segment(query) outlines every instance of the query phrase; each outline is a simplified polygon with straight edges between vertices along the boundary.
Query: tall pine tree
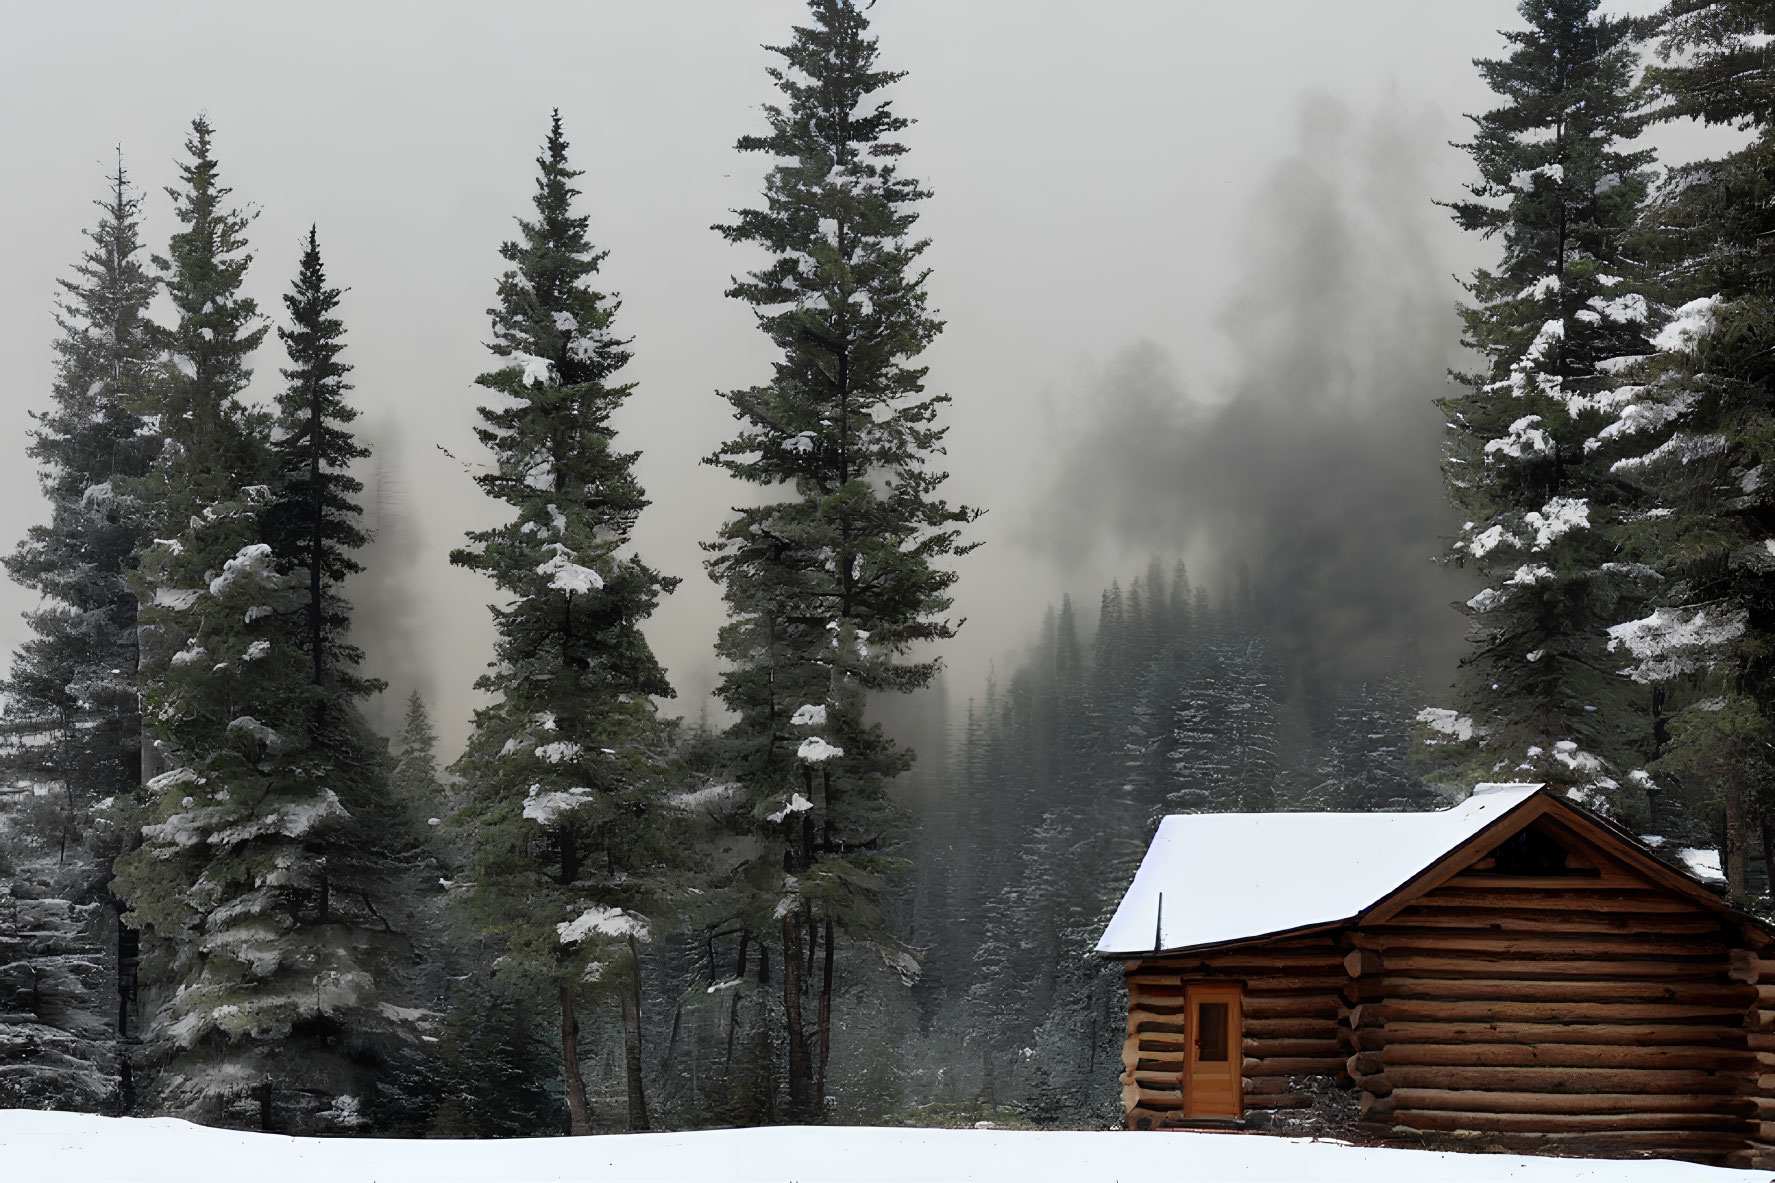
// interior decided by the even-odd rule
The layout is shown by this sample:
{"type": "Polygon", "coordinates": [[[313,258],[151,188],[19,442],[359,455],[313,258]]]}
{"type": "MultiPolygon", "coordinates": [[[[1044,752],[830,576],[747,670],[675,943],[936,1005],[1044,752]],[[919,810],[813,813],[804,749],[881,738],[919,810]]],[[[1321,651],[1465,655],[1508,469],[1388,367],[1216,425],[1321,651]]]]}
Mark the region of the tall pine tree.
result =
{"type": "Polygon", "coordinates": [[[1470,777],[1531,776],[1577,789],[1623,816],[1644,818],[1644,797],[1619,770],[1642,758],[1647,729],[1605,651],[1605,630],[1644,592],[1634,572],[1616,563],[1607,528],[1622,510],[1620,487],[1588,446],[1618,399],[1612,359],[1646,352],[1648,308],[1641,271],[1624,247],[1647,187],[1650,152],[1624,150],[1646,123],[1633,83],[1637,65],[1632,22],[1598,15],[1599,0],[1523,0],[1517,9],[1528,27],[1503,33],[1510,55],[1476,63],[1484,80],[1506,103],[1474,119],[1475,137],[1465,146],[1481,173],[1468,199],[1450,206],[1459,226],[1500,242],[1500,262],[1474,273],[1462,311],[1466,343],[1485,363],[1479,372],[1451,376],[1468,391],[1438,401],[1450,423],[1443,468],[1451,500],[1468,518],[1450,558],[1475,569],[1488,585],[1467,603],[1473,650],[1465,660],[1460,703],[1482,736],[1470,777]]]}
{"type": "Polygon", "coordinates": [[[6,780],[31,787],[14,805],[22,814],[1,825],[14,879],[9,918],[0,924],[0,963],[29,968],[29,987],[14,1004],[0,1004],[0,1077],[18,1089],[10,1103],[82,1107],[129,1103],[128,1067],[114,1043],[130,1033],[134,934],[118,922],[109,884],[112,860],[133,840],[133,804],[140,779],[140,713],[132,678],[137,662],[137,599],[125,580],[141,531],[141,506],[125,489],[152,459],[158,442],[136,409],[153,355],[146,309],[157,287],[140,254],[140,195],[131,188],[120,158],[73,278],[60,280],[52,409],[38,414],[26,453],[37,462],[51,520],[30,530],[4,564],[13,581],[40,594],[43,605],[25,614],[31,635],[14,651],[10,673],[1,687],[7,718],[6,780]]]}
{"type": "Polygon", "coordinates": [[[1672,168],[1643,216],[1637,247],[1655,270],[1653,290],[1668,320],[1650,342],[1652,350],[1623,373],[1626,394],[1595,444],[1633,498],[1633,512],[1619,525],[1618,546],[1658,575],[1647,613],[1611,628],[1611,642],[1633,680],[1648,686],[1658,708],[1655,740],[1660,832],[1720,846],[1727,880],[1735,894],[1747,891],[1750,833],[1761,829],[1766,856],[1775,830],[1775,762],[1768,754],[1775,721],[1775,560],[1764,541],[1775,533],[1775,487],[1766,467],[1775,459],[1775,420],[1767,395],[1775,375],[1775,220],[1770,199],[1775,193],[1775,69],[1765,42],[1775,30],[1775,7],[1739,0],[1682,0],[1665,9],[1657,63],[1647,72],[1660,119],[1692,118],[1750,133],[1749,142],[1728,155],[1672,168]]]}
{"type": "MultiPolygon", "coordinates": [[[[173,202],[182,224],[162,265],[177,321],[163,332],[167,365],[150,398],[167,439],[155,466],[140,484],[160,513],[132,582],[143,601],[141,689],[159,771],[150,780],[142,846],[119,861],[117,884],[147,939],[146,1045],[156,1107],[223,1124],[317,1132],[357,1129],[376,1119],[377,1077],[390,1049],[413,1037],[400,976],[411,956],[410,938],[387,923],[376,897],[388,887],[377,845],[390,829],[381,761],[351,702],[353,692],[317,679],[305,645],[308,577],[265,539],[266,514],[288,494],[279,477],[271,423],[240,400],[252,376],[247,361],[268,330],[242,283],[251,258],[243,236],[250,217],[228,206],[210,144],[211,128],[198,118],[173,202]]],[[[299,356],[291,382],[304,381],[299,356]]]]}
{"type": "Polygon", "coordinates": [[[974,515],[935,496],[946,475],[933,467],[945,431],[935,423],[946,396],[926,396],[919,357],[942,328],[930,311],[915,205],[929,194],[898,167],[904,147],[892,138],[909,124],[876,95],[903,75],[881,69],[863,8],[850,0],[809,0],[810,22],[774,51],[785,64],[770,70],[783,104],[765,106],[768,134],[740,138],[738,149],[770,156],[763,208],[741,210],[719,230],[728,241],[763,248],[770,260],[734,284],[728,294],[752,307],[777,354],[769,382],[724,394],[742,427],[710,460],[741,481],[793,496],[739,511],[721,528],[709,565],[730,611],[716,649],[727,665],[718,694],[738,719],[729,732],[737,775],[753,797],[753,831],[776,850],[755,864],[761,902],[748,922],[781,935],[791,1109],[802,1119],[816,1114],[829,1050],[836,933],[874,943],[910,975],[916,963],[888,934],[878,905],[898,821],[887,786],[912,760],[864,718],[869,692],[914,690],[929,683],[938,665],[925,646],[951,637],[948,557],[964,551],[957,528],[974,515]],[[811,977],[815,942],[824,948],[813,1033],[802,1012],[803,976],[811,977]]]}
{"type": "Polygon", "coordinates": [[[342,292],[327,285],[316,229],[311,227],[292,289],[283,297],[290,323],[277,331],[293,366],[282,372],[288,383],[278,400],[278,417],[272,446],[276,494],[263,515],[263,533],[283,571],[305,571],[304,641],[316,686],[336,686],[350,697],[382,687],[359,681],[352,673],[362,654],[344,639],[350,616],[339,589],[344,579],[363,570],[352,554],[367,543],[357,499],[365,486],[348,472],[350,464],[371,454],[351,436],[348,426],[359,414],[347,399],[349,366],[340,360],[344,328],[336,313],[342,292]]]}
{"type": "Polygon", "coordinates": [[[545,989],[559,1004],[566,1093],[573,1133],[591,1132],[591,1116],[577,1051],[579,1006],[584,998],[615,995],[624,1013],[629,1128],[649,1126],[641,1073],[639,944],[650,932],[669,855],[665,770],[670,737],[651,700],[673,692],[640,627],[677,580],[655,572],[629,549],[636,519],[647,502],[632,469],[638,454],[617,450],[612,418],[634,387],[612,381],[631,356],[611,326],[619,301],[593,287],[603,257],[587,240],[588,219],[572,212],[575,177],[558,111],[539,159],[534,221],[519,220],[520,238],[500,248],[511,267],[499,281],[491,347],[501,364],[476,380],[494,395],[476,430],[495,462],[475,479],[485,494],[509,507],[513,518],[501,526],[471,533],[451,561],[490,577],[508,602],[491,607],[498,636],[495,661],[475,685],[497,700],[477,713],[468,748],[458,764],[468,797],[457,821],[471,828],[475,848],[471,907],[483,932],[504,942],[499,975],[545,989]]]}

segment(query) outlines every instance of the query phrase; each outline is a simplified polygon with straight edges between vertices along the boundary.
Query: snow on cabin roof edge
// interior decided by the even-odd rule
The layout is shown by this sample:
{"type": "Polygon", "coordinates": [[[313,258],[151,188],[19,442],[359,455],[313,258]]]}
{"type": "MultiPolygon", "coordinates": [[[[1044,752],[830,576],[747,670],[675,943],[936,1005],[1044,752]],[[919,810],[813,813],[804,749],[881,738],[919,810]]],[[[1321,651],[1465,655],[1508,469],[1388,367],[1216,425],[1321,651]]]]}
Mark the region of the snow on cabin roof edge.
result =
{"type": "Polygon", "coordinates": [[[1103,957],[1136,957],[1178,952],[1332,926],[1354,919],[1467,840],[1506,817],[1542,790],[1541,783],[1484,783],[1460,803],[1446,810],[1408,813],[1234,813],[1170,815],[1163,818],[1133,879],[1094,951],[1103,957]]]}

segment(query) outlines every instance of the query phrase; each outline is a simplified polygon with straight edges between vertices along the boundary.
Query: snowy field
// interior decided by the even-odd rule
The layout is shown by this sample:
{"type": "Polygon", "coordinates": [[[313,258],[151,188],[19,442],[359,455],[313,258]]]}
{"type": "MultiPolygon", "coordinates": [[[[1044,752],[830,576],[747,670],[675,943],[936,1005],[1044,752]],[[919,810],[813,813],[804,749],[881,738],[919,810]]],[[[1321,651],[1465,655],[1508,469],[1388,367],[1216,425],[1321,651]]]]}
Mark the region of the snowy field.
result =
{"type": "Polygon", "coordinates": [[[1768,1181],[1769,1171],[1735,1171],[1670,1161],[1603,1161],[1378,1149],[1257,1135],[1202,1133],[1023,1132],[933,1129],[781,1127],[684,1133],[502,1141],[315,1140],[207,1129],[172,1119],[125,1119],[33,1111],[0,1111],[0,1179],[25,1181],[167,1183],[326,1181],[330,1183],[511,1183],[561,1180],[718,1181],[1010,1181],[1309,1181],[1313,1183],[1416,1183],[1420,1181],[1608,1181],[1614,1183],[1768,1181]]]}

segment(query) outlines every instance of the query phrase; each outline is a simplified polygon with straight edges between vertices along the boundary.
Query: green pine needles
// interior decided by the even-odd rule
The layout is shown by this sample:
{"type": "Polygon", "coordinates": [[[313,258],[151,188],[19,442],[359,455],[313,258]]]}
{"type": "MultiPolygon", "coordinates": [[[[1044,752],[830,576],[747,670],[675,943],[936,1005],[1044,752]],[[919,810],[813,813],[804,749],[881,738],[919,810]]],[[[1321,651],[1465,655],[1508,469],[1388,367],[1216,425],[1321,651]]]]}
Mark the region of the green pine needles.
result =
{"type": "Polygon", "coordinates": [[[60,280],[52,407],[37,415],[27,452],[39,465],[40,486],[50,504],[49,522],[33,527],[4,564],[13,581],[40,594],[43,603],[25,614],[30,634],[16,649],[3,687],[7,713],[6,780],[45,792],[34,823],[9,825],[0,853],[18,877],[15,892],[65,896],[80,921],[60,929],[52,946],[30,940],[32,926],[15,914],[0,920],[0,961],[26,966],[46,983],[59,1028],[5,1041],[2,1103],[127,1109],[134,1101],[118,1043],[129,1035],[133,998],[122,969],[132,956],[131,934],[117,921],[116,900],[109,890],[112,860],[135,841],[134,800],[140,781],[141,718],[132,676],[137,662],[137,602],[125,579],[142,531],[143,507],[128,491],[153,457],[159,443],[137,412],[154,353],[146,311],[156,286],[144,263],[140,232],[141,196],[130,187],[121,154],[73,278],[60,280]]]}
{"type": "Polygon", "coordinates": [[[568,1101],[575,1132],[590,1131],[591,1118],[577,1059],[577,1005],[612,993],[622,1002],[629,1038],[629,1125],[646,1129],[646,1104],[640,1089],[639,948],[656,923],[661,871],[673,858],[666,836],[670,730],[658,719],[652,698],[674,693],[640,628],[677,579],[658,574],[629,549],[636,518],[647,503],[632,468],[638,455],[618,449],[611,418],[634,389],[613,380],[630,356],[611,326],[619,302],[593,286],[603,256],[587,240],[588,218],[572,213],[575,177],[558,112],[539,160],[534,221],[519,220],[520,238],[500,248],[511,267],[499,281],[491,347],[500,365],[476,380],[493,395],[476,430],[494,463],[475,478],[485,494],[509,507],[512,518],[502,526],[472,533],[450,561],[488,576],[505,599],[491,607],[498,636],[495,661],[476,686],[498,700],[477,713],[467,751],[455,767],[465,781],[466,802],[455,822],[471,829],[475,851],[470,906],[483,933],[504,943],[499,976],[555,999],[561,1010],[568,1101]]]}
{"type": "Polygon", "coordinates": [[[374,1119],[376,1078],[392,1051],[419,1038],[401,979],[412,959],[413,936],[387,920],[396,851],[410,847],[387,795],[384,743],[369,732],[355,705],[368,683],[329,679],[311,651],[314,588],[331,611],[327,639],[344,630],[333,581],[348,565],[341,552],[356,542],[349,485],[301,479],[355,448],[343,431],[337,324],[312,240],[290,303],[292,368],[280,431],[238,400],[251,377],[245,360],[268,330],[241,288],[249,258],[241,235],[249,217],[225,205],[205,121],[197,120],[175,205],[183,223],[163,268],[179,321],[162,333],[167,350],[163,379],[149,393],[167,442],[145,481],[164,513],[131,581],[143,605],[139,683],[155,758],[140,846],[118,862],[118,889],[143,932],[149,976],[159,983],[144,1008],[146,1053],[156,1107],[219,1123],[307,1132],[350,1131],[374,1119]],[[317,552],[334,563],[315,574],[300,564],[317,552]],[[323,536],[291,542],[294,521],[323,536]]]}
{"type": "Polygon", "coordinates": [[[1463,663],[1461,702],[1469,721],[1444,720],[1452,734],[1478,728],[1471,779],[1536,779],[1579,788],[1623,815],[1645,819],[1644,790],[1623,775],[1638,760],[1634,743],[1645,731],[1628,683],[1615,675],[1604,632],[1644,595],[1631,569],[1620,566],[1609,532],[1625,498],[1594,442],[1615,410],[1615,359],[1646,352],[1650,326],[1643,271],[1626,247],[1647,187],[1651,153],[1621,149],[1646,126],[1642,100],[1634,89],[1634,24],[1596,15],[1597,0],[1525,0],[1518,9],[1529,28],[1505,33],[1510,56],[1476,64],[1505,105],[1475,118],[1476,135],[1466,147],[1481,174],[1470,199],[1451,206],[1457,224],[1502,243],[1498,268],[1478,270],[1467,288],[1474,302],[1461,308],[1466,344],[1485,360],[1483,371],[1451,376],[1469,390],[1438,401],[1450,423],[1443,468],[1451,500],[1468,519],[1448,556],[1482,575],[1487,586],[1468,602],[1473,650],[1463,663]]]}
{"type": "Polygon", "coordinates": [[[728,295],[751,306],[777,353],[770,381],[724,394],[741,428],[708,462],[768,492],[764,504],[737,511],[710,545],[709,573],[721,584],[729,615],[716,649],[727,665],[717,693],[738,719],[726,732],[733,772],[751,799],[749,831],[764,843],[749,876],[756,889],[748,924],[781,929],[791,1108],[802,1118],[815,1114],[829,1050],[835,928],[876,946],[910,977],[917,960],[891,937],[880,910],[899,817],[888,796],[888,783],[912,761],[864,717],[868,694],[925,687],[939,666],[929,646],[954,636],[949,590],[957,577],[943,560],[970,550],[958,529],[976,515],[936,497],[946,474],[933,467],[945,433],[936,418],[947,397],[926,395],[919,358],[943,326],[930,312],[915,205],[930,194],[899,168],[905,148],[892,138],[910,124],[877,94],[903,75],[878,68],[878,49],[861,6],[842,0],[811,0],[811,21],[775,52],[785,64],[769,71],[783,102],[765,107],[769,134],[740,138],[738,149],[771,157],[762,208],[739,210],[720,234],[768,253],[768,262],[734,283],[728,295]],[[825,947],[816,1030],[810,1038],[802,1018],[800,964],[810,968],[819,926],[825,947]]]}
{"type": "Polygon", "coordinates": [[[359,414],[346,397],[351,388],[345,378],[352,368],[340,360],[345,327],[335,314],[342,292],[327,285],[316,229],[311,227],[292,290],[283,297],[290,323],[277,332],[293,365],[282,372],[288,384],[280,396],[272,448],[277,495],[264,513],[263,532],[283,570],[306,569],[305,641],[316,686],[333,681],[355,696],[383,688],[381,683],[357,683],[350,672],[361,660],[361,652],[343,640],[350,618],[338,585],[363,569],[351,554],[369,541],[359,525],[363,511],[354,499],[363,492],[363,484],[347,472],[351,462],[369,457],[369,449],[357,444],[347,427],[359,414]]]}

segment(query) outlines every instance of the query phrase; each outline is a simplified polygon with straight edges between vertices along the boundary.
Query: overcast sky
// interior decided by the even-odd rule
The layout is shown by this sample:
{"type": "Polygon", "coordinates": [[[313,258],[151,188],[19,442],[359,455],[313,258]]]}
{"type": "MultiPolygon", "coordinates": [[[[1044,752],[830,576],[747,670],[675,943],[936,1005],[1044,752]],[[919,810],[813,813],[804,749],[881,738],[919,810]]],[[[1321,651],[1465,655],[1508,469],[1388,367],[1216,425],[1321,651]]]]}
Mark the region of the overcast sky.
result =
{"type": "MultiPolygon", "coordinates": [[[[448,739],[459,742],[474,698],[468,686],[491,652],[484,581],[446,565],[447,550],[491,513],[458,462],[476,457],[471,428],[501,242],[527,207],[550,107],[561,108],[608,285],[624,298],[616,327],[634,340],[636,394],[620,423],[654,503],[639,524],[638,547],[653,564],[686,580],[648,630],[693,716],[713,681],[710,648],[720,606],[697,549],[739,494],[720,472],[697,464],[733,425],[714,391],[758,382],[770,357],[749,311],[721,293],[746,258],[707,228],[757,195],[764,162],[732,151],[736,137],[760,129],[769,53],[804,11],[796,0],[492,4],[358,3],[91,3],[14,5],[0,47],[0,223],[10,228],[0,275],[0,422],[9,461],[0,465],[0,546],[46,515],[22,451],[29,412],[49,396],[54,282],[78,255],[116,145],[148,197],[145,236],[158,250],[172,226],[167,197],[190,117],[208,112],[225,184],[259,211],[248,290],[277,313],[305,230],[315,222],[333,280],[351,289],[343,305],[364,431],[381,450],[390,513],[381,521],[387,563],[406,591],[369,590],[371,671],[432,698],[448,739]]],[[[1052,561],[1028,539],[1046,468],[1068,435],[1069,390],[1139,341],[1153,342],[1177,362],[1190,388],[1213,395],[1237,366],[1224,311],[1270,229],[1253,221],[1254,201],[1331,110],[1360,125],[1383,119],[1421,139],[1424,222],[1431,252],[1452,271],[1483,257],[1428,206],[1467,176],[1459,114],[1493,105],[1469,59],[1497,54],[1514,5],[1500,0],[1200,3],[1031,0],[882,0],[871,13],[887,67],[909,71],[892,96],[913,126],[907,168],[935,190],[919,228],[933,238],[931,293],[949,327],[929,355],[931,388],[953,394],[950,497],[989,508],[957,591],[969,626],[951,661],[965,679],[1023,637],[1042,605],[1066,590],[1093,594],[1130,555],[1102,554],[1100,571],[1052,561]]],[[[17,644],[31,596],[0,585],[0,650],[17,644]]],[[[273,337],[258,358],[257,397],[273,393],[281,360],[273,337]]],[[[1425,373],[1425,402],[1440,392],[1438,371],[1425,373]]]]}

